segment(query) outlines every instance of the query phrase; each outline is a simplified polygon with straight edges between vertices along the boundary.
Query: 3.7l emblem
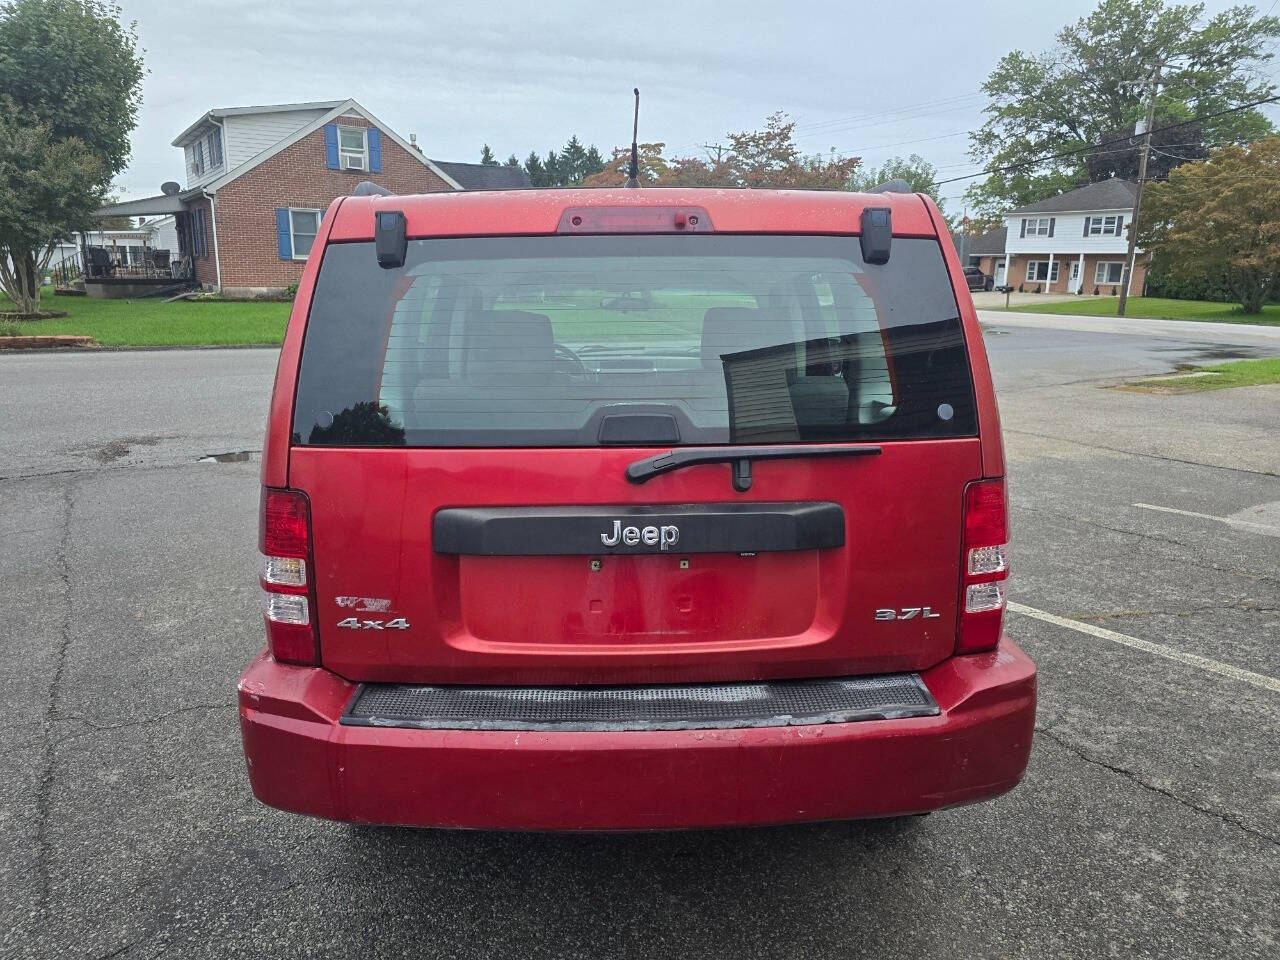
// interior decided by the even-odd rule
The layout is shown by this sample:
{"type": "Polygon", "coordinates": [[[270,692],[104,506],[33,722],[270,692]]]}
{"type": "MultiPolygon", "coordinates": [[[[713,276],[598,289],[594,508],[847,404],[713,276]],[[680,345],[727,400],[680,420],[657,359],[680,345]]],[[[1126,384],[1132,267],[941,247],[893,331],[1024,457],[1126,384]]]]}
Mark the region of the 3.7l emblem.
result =
{"type": "Polygon", "coordinates": [[[621,520],[613,520],[612,531],[600,534],[600,539],[603,544],[610,547],[619,545],[634,546],[642,544],[649,546],[657,545],[664,552],[679,542],[680,534],[679,529],[676,525],[648,526],[641,527],[633,526],[623,527],[621,520]]]}
{"type": "Polygon", "coordinates": [[[875,619],[878,621],[909,620],[918,618],[923,619],[930,619],[939,618],[940,614],[932,611],[930,607],[907,607],[899,609],[885,608],[875,610],[875,619]]]}

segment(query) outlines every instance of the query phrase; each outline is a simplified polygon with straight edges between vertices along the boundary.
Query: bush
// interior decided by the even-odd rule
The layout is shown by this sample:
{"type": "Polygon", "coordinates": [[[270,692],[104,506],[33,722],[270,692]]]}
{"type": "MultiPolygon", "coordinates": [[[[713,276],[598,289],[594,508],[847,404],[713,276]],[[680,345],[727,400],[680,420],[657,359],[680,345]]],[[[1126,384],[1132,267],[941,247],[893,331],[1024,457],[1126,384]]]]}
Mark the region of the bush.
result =
{"type": "Polygon", "coordinates": [[[1213,277],[1208,275],[1187,277],[1176,277],[1154,265],[1147,279],[1147,295],[1172,299],[1195,300],[1227,303],[1237,300],[1227,288],[1221,277],[1213,277]]]}
{"type": "Polygon", "coordinates": [[[290,301],[295,300],[298,290],[298,283],[294,283],[289,285],[285,288],[283,296],[290,301]]]}
{"type": "Polygon", "coordinates": [[[1093,296],[1100,296],[1100,290],[1099,286],[1095,284],[1093,291],[1093,296]]]}

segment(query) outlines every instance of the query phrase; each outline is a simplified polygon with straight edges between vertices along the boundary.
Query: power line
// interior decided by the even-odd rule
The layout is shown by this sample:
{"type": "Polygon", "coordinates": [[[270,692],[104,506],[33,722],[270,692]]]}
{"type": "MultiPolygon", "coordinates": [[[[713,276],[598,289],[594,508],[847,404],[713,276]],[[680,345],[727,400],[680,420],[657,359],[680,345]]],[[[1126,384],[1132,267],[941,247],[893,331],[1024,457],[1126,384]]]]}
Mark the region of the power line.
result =
{"type": "Polygon", "coordinates": [[[859,124],[863,121],[894,115],[914,112],[923,108],[929,108],[949,104],[948,109],[955,109],[955,102],[984,96],[980,90],[969,93],[931,100],[875,112],[849,117],[796,125],[797,132],[814,130],[839,126],[846,123],[859,124]]]}
{"type": "MultiPolygon", "coordinates": [[[[1129,135],[1047,155],[1033,159],[944,180],[938,181],[939,185],[1000,173],[1010,172],[1039,165],[1051,160],[1063,158],[1124,142],[1132,142],[1134,135],[1129,135]]],[[[1280,96],[1269,97],[1212,113],[1197,116],[1187,120],[1151,129],[1151,134],[1182,127],[1260,106],[1265,104],[1280,102],[1280,96]]]]}
{"type": "Polygon", "coordinates": [[[854,148],[837,152],[847,155],[860,155],[867,152],[918,143],[953,138],[959,136],[967,136],[971,131],[966,130],[949,134],[918,138],[873,146],[854,148]]]}

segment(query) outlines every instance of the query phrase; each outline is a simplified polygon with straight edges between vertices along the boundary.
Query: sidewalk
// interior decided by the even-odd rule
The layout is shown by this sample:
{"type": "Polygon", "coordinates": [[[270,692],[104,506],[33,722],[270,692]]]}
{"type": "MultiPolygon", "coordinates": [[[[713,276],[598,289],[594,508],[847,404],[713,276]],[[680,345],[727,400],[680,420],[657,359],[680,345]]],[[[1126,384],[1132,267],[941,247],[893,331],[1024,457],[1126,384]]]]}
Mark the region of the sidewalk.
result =
{"type": "Polygon", "coordinates": [[[1033,328],[1201,341],[1210,343],[1231,344],[1269,348],[1280,356],[1280,326],[1136,318],[1096,317],[979,309],[978,316],[982,323],[998,327],[1033,328]]]}
{"type": "MultiPolygon", "coordinates": [[[[1081,296],[1063,293],[1045,294],[1022,293],[1014,292],[1008,295],[1010,307],[1015,308],[1026,305],[1069,301],[1090,301],[1096,299],[1107,299],[1103,297],[1081,296]]],[[[988,292],[974,291],[972,297],[976,308],[980,310],[995,309],[1004,309],[1006,300],[1006,294],[993,291],[988,292]]]]}

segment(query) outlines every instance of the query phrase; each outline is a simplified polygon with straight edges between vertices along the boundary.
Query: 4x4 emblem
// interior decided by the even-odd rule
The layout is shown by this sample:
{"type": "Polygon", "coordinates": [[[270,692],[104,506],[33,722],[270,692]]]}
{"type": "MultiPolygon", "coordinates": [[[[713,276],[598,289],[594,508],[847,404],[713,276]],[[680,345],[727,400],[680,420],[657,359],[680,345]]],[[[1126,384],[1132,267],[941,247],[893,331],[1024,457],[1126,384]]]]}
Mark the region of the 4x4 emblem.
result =
{"type": "Polygon", "coordinates": [[[907,620],[919,618],[924,619],[940,618],[940,614],[932,611],[929,606],[917,608],[909,607],[899,609],[885,608],[875,610],[875,620],[880,621],[907,620]]]}
{"type": "Polygon", "coordinates": [[[411,627],[405,618],[396,618],[388,621],[372,619],[363,619],[355,617],[350,617],[339,621],[336,626],[342,628],[353,629],[376,630],[391,629],[406,630],[411,627]]]}

